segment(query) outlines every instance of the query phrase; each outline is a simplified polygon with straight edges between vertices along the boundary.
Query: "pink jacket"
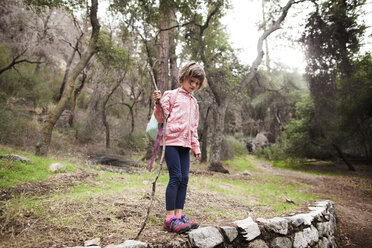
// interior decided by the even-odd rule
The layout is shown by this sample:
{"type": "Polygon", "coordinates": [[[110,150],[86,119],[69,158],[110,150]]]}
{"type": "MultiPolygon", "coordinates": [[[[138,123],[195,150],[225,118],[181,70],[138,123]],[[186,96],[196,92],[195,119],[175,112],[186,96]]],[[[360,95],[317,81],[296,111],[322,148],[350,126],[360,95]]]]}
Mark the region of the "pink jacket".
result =
{"type": "MultiPolygon", "coordinates": [[[[166,146],[181,146],[190,148],[194,154],[200,154],[200,149],[197,130],[199,118],[199,110],[196,98],[182,88],[179,88],[174,90],[165,91],[160,101],[164,109],[165,115],[167,118],[168,116],[165,137],[166,146]],[[170,112],[170,105],[173,100],[174,104],[170,112]],[[171,115],[169,117],[169,110],[171,115]]],[[[157,119],[158,123],[163,123],[163,118],[161,109],[159,104],[155,104],[154,111],[155,118],[157,119]]],[[[162,145],[162,138],[161,143],[162,145]]]]}

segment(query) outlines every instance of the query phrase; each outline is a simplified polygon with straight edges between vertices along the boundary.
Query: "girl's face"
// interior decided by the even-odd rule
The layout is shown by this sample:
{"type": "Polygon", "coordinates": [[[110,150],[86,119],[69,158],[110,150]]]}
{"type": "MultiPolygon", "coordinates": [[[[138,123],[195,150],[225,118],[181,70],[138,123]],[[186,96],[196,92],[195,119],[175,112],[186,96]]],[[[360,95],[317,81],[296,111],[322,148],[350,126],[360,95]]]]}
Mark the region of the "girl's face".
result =
{"type": "Polygon", "coordinates": [[[185,80],[181,83],[183,89],[190,93],[194,91],[199,89],[201,84],[199,79],[191,77],[189,79],[185,80]]]}

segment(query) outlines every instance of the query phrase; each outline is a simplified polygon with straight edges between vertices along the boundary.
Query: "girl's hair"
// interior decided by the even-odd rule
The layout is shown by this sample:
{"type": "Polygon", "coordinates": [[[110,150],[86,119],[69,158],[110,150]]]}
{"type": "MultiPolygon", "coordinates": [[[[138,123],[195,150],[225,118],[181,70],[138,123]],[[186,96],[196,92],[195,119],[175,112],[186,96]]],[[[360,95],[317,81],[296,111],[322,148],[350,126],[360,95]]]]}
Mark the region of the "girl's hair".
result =
{"type": "Polygon", "coordinates": [[[178,80],[179,83],[181,83],[191,78],[195,78],[200,80],[200,85],[198,89],[199,91],[207,86],[207,81],[204,69],[198,64],[194,61],[191,61],[185,65],[181,70],[179,73],[178,80]]]}

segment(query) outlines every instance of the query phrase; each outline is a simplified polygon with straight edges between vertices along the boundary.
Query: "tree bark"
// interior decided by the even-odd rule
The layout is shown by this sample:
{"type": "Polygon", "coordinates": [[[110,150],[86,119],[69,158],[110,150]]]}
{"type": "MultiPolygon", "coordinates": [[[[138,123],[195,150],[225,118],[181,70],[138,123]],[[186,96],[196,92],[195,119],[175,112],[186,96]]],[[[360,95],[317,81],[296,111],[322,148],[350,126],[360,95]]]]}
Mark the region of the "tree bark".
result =
{"type": "MultiPolygon", "coordinates": [[[[177,38],[176,40],[178,29],[171,29],[169,35],[169,48],[170,46],[169,55],[170,69],[171,85],[171,89],[175,89],[179,86],[178,81],[178,76],[179,70],[178,71],[177,61],[176,48],[177,42],[176,44],[177,38]]],[[[171,27],[177,24],[175,20],[175,15],[173,10],[171,13],[170,20],[171,27]]]]}
{"type": "Polygon", "coordinates": [[[72,63],[76,53],[78,51],[78,47],[81,40],[83,36],[83,34],[81,34],[81,36],[77,40],[74,47],[73,51],[67,63],[65,72],[61,87],[60,88],[60,94],[58,98],[59,101],[62,96],[63,92],[63,91],[70,72],[72,63]]]}
{"type": "Polygon", "coordinates": [[[55,124],[66,107],[69,101],[74,90],[74,83],[79,74],[83,71],[86,66],[91,58],[98,50],[97,43],[100,27],[97,16],[98,4],[98,0],[91,0],[92,3],[90,9],[90,17],[92,28],[92,32],[88,48],[82,55],[80,61],[76,65],[69,76],[67,82],[65,89],[60,100],[55,108],[49,116],[48,120],[45,124],[43,128],[41,138],[39,142],[37,143],[35,153],[37,155],[45,156],[47,154],[51,140],[53,128],[54,128],[55,124]]]}
{"type": "Polygon", "coordinates": [[[75,115],[75,111],[77,103],[77,99],[79,95],[85,84],[87,78],[87,74],[84,72],[83,71],[82,79],[79,87],[74,90],[74,101],[73,105],[69,118],[69,123],[70,127],[72,127],[75,115]]]}
{"type": "Polygon", "coordinates": [[[209,112],[211,108],[210,105],[207,110],[206,115],[204,118],[203,123],[203,130],[201,136],[201,162],[207,162],[207,158],[208,158],[207,154],[208,140],[208,128],[209,130],[208,119],[209,112]]]}
{"type": "Polygon", "coordinates": [[[211,171],[226,173],[230,172],[224,168],[221,163],[221,147],[224,135],[224,121],[227,107],[228,103],[223,105],[217,106],[213,114],[214,116],[215,125],[211,142],[210,152],[210,156],[209,169],[211,171]]]}
{"type": "Polygon", "coordinates": [[[294,0],[289,0],[286,5],[282,10],[282,13],[280,17],[265,31],[263,33],[260,37],[257,43],[257,54],[256,58],[252,64],[250,71],[246,77],[243,80],[240,85],[240,90],[241,90],[247,86],[255,77],[258,70],[258,66],[261,64],[264,53],[263,50],[263,44],[265,40],[270,34],[279,29],[281,24],[285,19],[291,6],[295,3],[294,0]]]}
{"type": "Polygon", "coordinates": [[[124,75],[117,80],[117,82],[110,92],[106,97],[107,98],[103,101],[102,108],[102,121],[105,127],[106,135],[106,148],[109,149],[110,147],[110,127],[108,122],[107,121],[106,112],[106,108],[107,104],[111,97],[120,85],[122,82],[126,74],[126,72],[124,75]]]}
{"type": "Polygon", "coordinates": [[[169,24],[169,19],[170,11],[165,0],[160,0],[160,12],[161,16],[160,25],[160,30],[158,50],[158,66],[157,85],[159,89],[163,92],[169,89],[169,77],[168,75],[169,71],[169,67],[168,63],[169,59],[169,30],[162,30],[168,28],[169,24]]]}
{"type": "MultiPolygon", "coordinates": [[[[266,62],[266,66],[268,71],[270,71],[270,63],[269,52],[268,39],[265,39],[265,48],[266,62]]],[[[265,33],[266,31],[266,26],[267,19],[266,21],[265,4],[265,0],[261,0],[262,2],[262,11],[263,25],[263,29],[265,33]]]]}

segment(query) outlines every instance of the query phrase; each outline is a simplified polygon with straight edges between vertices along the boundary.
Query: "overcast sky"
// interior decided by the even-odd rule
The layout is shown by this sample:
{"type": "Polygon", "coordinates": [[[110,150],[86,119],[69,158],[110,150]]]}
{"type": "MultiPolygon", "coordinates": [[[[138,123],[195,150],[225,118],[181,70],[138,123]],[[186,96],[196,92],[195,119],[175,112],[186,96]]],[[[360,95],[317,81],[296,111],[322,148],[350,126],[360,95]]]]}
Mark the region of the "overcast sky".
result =
{"type": "MultiPolygon", "coordinates": [[[[245,64],[251,64],[257,55],[256,48],[258,39],[262,32],[258,30],[258,23],[262,21],[262,13],[261,0],[230,0],[232,7],[223,18],[222,23],[226,26],[233,47],[239,50],[238,54],[241,61],[245,64]]],[[[299,44],[290,40],[296,40],[300,37],[305,19],[312,8],[307,8],[305,3],[300,5],[295,5],[290,9],[287,17],[282,26],[283,28],[276,31],[269,37],[269,52],[271,63],[275,62],[285,64],[293,70],[297,70],[303,72],[305,67],[304,54],[299,44]]],[[[372,0],[367,0],[365,7],[367,14],[365,20],[368,27],[366,34],[369,38],[369,43],[363,47],[363,51],[372,51],[372,0]]],[[[104,21],[108,21],[110,15],[106,13],[106,9],[109,5],[108,1],[100,1],[99,15],[104,21]]],[[[281,0],[283,7],[288,0],[281,0]]]]}
{"type": "MultiPolygon", "coordinates": [[[[244,64],[251,64],[257,55],[256,48],[258,39],[263,32],[258,30],[258,23],[262,21],[262,13],[261,0],[230,0],[233,7],[221,21],[227,26],[227,30],[230,34],[230,39],[234,48],[240,49],[239,57],[244,64]]],[[[274,32],[269,38],[269,53],[271,62],[280,62],[288,66],[294,70],[304,71],[305,65],[304,54],[300,46],[297,42],[290,42],[288,37],[295,40],[300,37],[305,19],[312,8],[307,8],[307,4],[295,5],[290,9],[287,17],[283,24],[283,28],[274,32]],[[294,13],[300,13],[296,17],[294,13]],[[283,39],[278,39],[279,35],[283,39]],[[289,26],[293,29],[288,29],[289,26]]],[[[372,51],[372,0],[368,0],[364,10],[368,13],[364,20],[369,28],[367,28],[366,37],[369,37],[368,42],[361,51],[372,51]]],[[[287,1],[282,0],[283,7],[287,1]]]]}

